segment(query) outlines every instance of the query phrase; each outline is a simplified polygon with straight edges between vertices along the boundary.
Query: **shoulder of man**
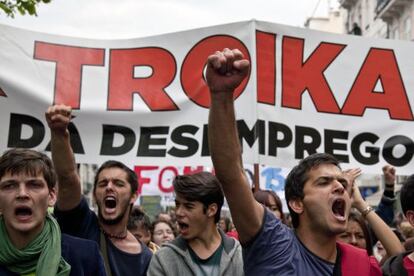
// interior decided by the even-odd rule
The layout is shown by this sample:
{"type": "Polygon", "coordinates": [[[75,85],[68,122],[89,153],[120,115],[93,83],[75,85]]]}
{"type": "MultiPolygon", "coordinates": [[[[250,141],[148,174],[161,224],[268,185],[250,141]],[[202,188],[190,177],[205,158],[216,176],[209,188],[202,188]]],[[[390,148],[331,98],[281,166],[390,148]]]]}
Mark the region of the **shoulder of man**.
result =
{"type": "Polygon", "coordinates": [[[92,275],[99,272],[104,271],[103,260],[99,250],[98,244],[94,241],[80,238],[72,236],[66,234],[62,234],[62,257],[70,264],[72,268],[72,272],[76,272],[74,275],[81,273],[85,273],[85,275],[92,275]]]}
{"type": "Polygon", "coordinates": [[[178,237],[171,241],[162,245],[159,250],[157,250],[154,254],[159,256],[167,254],[171,254],[174,252],[181,255],[185,255],[189,254],[187,241],[180,236],[178,236],[178,237]]]}
{"type": "Polygon", "coordinates": [[[7,269],[7,268],[1,265],[0,266],[0,275],[5,276],[18,276],[18,275],[8,270],[7,269]]]}
{"type": "Polygon", "coordinates": [[[387,259],[381,268],[382,268],[383,275],[399,275],[403,276],[407,275],[407,273],[404,267],[403,261],[404,257],[408,255],[414,251],[409,251],[391,257],[387,259]]]}
{"type": "Polygon", "coordinates": [[[93,253],[99,253],[99,249],[98,244],[94,241],[87,239],[80,238],[66,234],[62,234],[62,255],[67,254],[75,254],[80,257],[90,258],[93,257],[93,253]]]}
{"type": "Polygon", "coordinates": [[[241,249],[241,246],[239,242],[239,241],[234,238],[227,236],[220,228],[219,231],[221,237],[223,241],[223,245],[224,249],[225,252],[230,255],[231,254],[238,249],[242,250],[241,249]]]}

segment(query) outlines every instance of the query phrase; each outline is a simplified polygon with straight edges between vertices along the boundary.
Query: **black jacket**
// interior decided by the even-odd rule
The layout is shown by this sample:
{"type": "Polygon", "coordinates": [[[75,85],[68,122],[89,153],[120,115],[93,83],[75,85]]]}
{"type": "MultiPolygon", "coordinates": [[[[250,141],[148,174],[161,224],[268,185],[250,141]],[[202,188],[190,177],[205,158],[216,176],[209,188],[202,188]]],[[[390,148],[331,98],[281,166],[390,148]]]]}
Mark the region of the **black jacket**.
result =
{"type": "Polygon", "coordinates": [[[414,251],[409,251],[401,254],[390,257],[383,265],[382,267],[382,271],[384,276],[406,276],[408,275],[403,265],[403,261],[404,257],[408,255],[414,251]]]}

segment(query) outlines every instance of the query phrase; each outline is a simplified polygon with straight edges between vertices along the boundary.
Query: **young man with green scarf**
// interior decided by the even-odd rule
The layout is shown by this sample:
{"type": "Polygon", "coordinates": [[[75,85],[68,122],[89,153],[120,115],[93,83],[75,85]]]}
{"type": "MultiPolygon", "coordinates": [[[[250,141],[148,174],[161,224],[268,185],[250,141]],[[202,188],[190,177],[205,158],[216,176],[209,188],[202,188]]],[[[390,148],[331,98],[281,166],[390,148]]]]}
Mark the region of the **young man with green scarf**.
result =
{"type": "Polygon", "coordinates": [[[47,211],[48,207],[53,206],[56,200],[56,193],[55,189],[56,177],[51,161],[46,155],[32,150],[20,149],[13,149],[5,152],[0,158],[0,269],[0,275],[4,276],[29,275],[45,276],[88,275],[93,276],[97,275],[102,276],[106,275],[103,265],[103,261],[96,243],[62,234],[56,221],[47,211]]]}

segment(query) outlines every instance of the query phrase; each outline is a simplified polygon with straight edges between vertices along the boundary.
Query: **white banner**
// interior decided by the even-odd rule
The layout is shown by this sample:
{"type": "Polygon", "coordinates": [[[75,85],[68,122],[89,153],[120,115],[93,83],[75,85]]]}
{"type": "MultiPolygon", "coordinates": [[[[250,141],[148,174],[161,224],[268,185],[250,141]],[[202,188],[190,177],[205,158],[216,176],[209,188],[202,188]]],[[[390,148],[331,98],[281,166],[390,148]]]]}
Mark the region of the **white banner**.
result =
{"type": "Polygon", "coordinates": [[[83,163],[100,163],[109,159],[117,159],[131,166],[198,165],[211,166],[207,140],[207,126],[209,95],[203,74],[207,56],[226,47],[240,49],[251,62],[252,69],[248,78],[237,90],[235,103],[239,130],[243,146],[243,158],[247,164],[257,163],[286,168],[291,167],[304,157],[315,152],[331,153],[345,163],[343,167],[361,167],[364,172],[379,173],[385,163],[396,166],[399,174],[412,174],[414,149],[413,112],[411,107],[414,102],[414,64],[412,60],[413,42],[364,38],[346,35],[338,35],[258,21],[242,22],[150,37],[126,40],[94,40],[50,35],[0,25],[0,120],[3,130],[0,136],[0,150],[15,147],[21,147],[48,150],[50,135],[44,116],[47,107],[55,103],[71,105],[75,114],[70,130],[77,161],[83,163]]]}

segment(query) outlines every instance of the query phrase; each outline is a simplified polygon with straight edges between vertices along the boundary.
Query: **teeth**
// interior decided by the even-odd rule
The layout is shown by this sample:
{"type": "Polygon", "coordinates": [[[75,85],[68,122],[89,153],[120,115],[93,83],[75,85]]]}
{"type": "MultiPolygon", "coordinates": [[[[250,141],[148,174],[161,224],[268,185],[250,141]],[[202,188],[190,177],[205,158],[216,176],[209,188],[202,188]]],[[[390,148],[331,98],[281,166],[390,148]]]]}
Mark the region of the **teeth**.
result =
{"type": "Polygon", "coordinates": [[[106,197],[104,202],[106,207],[111,208],[115,208],[116,206],[116,199],[114,197],[110,196],[111,197],[106,197]]]}

